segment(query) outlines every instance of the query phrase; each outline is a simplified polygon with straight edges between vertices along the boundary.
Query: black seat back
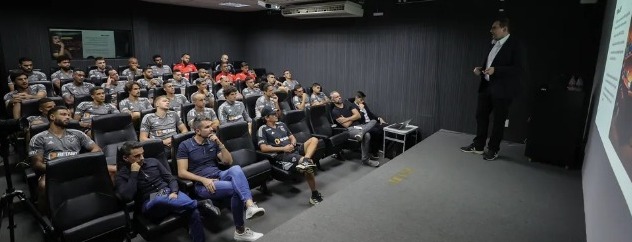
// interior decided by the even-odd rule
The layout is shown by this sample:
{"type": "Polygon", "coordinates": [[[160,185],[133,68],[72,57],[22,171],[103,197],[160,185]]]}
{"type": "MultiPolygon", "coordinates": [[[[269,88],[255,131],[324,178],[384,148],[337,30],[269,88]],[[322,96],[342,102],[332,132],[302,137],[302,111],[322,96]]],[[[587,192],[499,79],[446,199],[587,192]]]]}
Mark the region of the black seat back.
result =
{"type": "Polygon", "coordinates": [[[187,140],[195,135],[195,131],[188,131],[190,132],[176,134],[172,136],[171,155],[171,166],[172,172],[175,176],[176,175],[178,174],[177,169],[177,153],[180,143],[181,143],[187,140]]]}
{"type": "Polygon", "coordinates": [[[285,112],[284,122],[288,127],[297,141],[297,142],[302,143],[306,142],[311,136],[311,131],[309,127],[305,113],[305,111],[301,110],[293,110],[285,112]]]}
{"type": "Polygon", "coordinates": [[[189,120],[187,119],[187,115],[189,111],[195,108],[195,104],[191,103],[186,103],[181,106],[180,115],[181,115],[181,119],[185,124],[188,130],[192,130],[191,129],[189,126],[189,120]]]}
{"type": "Polygon", "coordinates": [[[201,68],[208,70],[210,71],[208,72],[212,72],[211,68],[213,68],[215,67],[210,65],[212,65],[211,62],[197,62],[193,64],[195,65],[197,69],[203,69],[201,68]]]}
{"type": "MultiPolygon", "coordinates": [[[[21,103],[21,117],[38,116],[42,114],[39,110],[39,102],[38,104],[39,99],[32,99],[30,100],[26,100],[21,103]]],[[[55,97],[50,97],[48,98],[54,101],[56,106],[64,106],[65,104],[62,98],[57,96],[55,97]]]]}
{"type": "Polygon", "coordinates": [[[131,119],[131,115],[128,113],[118,113],[116,114],[111,114],[94,117],[92,123],[92,131],[94,140],[98,146],[102,148],[107,157],[114,157],[121,142],[130,141],[137,141],[138,137],[131,119]],[[117,147],[113,147],[115,143],[117,147]]]}
{"type": "Polygon", "coordinates": [[[258,98],[262,96],[263,95],[253,95],[246,98],[245,97],[244,103],[249,115],[252,118],[256,117],[256,102],[258,98]]]}
{"type": "Polygon", "coordinates": [[[323,135],[327,137],[331,137],[333,133],[331,125],[332,125],[329,120],[327,112],[327,106],[323,105],[319,105],[317,106],[311,106],[308,110],[309,114],[309,118],[312,132],[316,134],[323,135]]]}
{"type": "Polygon", "coordinates": [[[237,122],[220,125],[217,135],[231,153],[233,157],[233,163],[242,167],[247,166],[257,161],[254,144],[251,142],[252,138],[248,130],[248,124],[244,121],[237,122]]]}
{"type": "Polygon", "coordinates": [[[122,212],[124,208],[115,195],[113,185],[107,169],[105,156],[100,153],[88,153],[55,159],[47,162],[46,189],[51,221],[56,231],[63,235],[65,241],[86,240],[110,231],[109,227],[124,228],[126,224],[125,216],[122,212]],[[116,213],[120,214],[116,218],[110,217],[106,220],[99,221],[99,219],[116,213]],[[98,228],[94,223],[102,223],[107,230],[98,228]]]}

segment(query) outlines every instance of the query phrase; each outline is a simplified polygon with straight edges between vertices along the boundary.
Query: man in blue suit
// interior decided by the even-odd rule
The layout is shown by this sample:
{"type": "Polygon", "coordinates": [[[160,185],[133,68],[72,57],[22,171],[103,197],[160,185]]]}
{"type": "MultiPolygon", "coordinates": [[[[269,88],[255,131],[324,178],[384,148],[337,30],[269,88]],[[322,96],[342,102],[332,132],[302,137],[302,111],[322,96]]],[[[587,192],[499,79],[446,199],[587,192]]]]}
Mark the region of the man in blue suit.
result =
{"type": "Polygon", "coordinates": [[[499,147],[503,137],[504,123],[508,116],[508,111],[513,98],[520,93],[521,86],[520,81],[520,76],[522,72],[522,53],[521,48],[518,42],[514,37],[510,35],[510,27],[508,19],[502,17],[495,20],[490,30],[493,38],[491,43],[490,50],[482,66],[475,67],[473,71],[475,75],[480,76],[480,83],[476,114],[477,126],[477,132],[472,144],[460,149],[464,152],[483,154],[484,160],[494,160],[498,157],[499,147]],[[489,123],[490,119],[489,116],[493,111],[494,117],[491,135],[487,146],[487,150],[483,151],[487,140],[489,123]]]}

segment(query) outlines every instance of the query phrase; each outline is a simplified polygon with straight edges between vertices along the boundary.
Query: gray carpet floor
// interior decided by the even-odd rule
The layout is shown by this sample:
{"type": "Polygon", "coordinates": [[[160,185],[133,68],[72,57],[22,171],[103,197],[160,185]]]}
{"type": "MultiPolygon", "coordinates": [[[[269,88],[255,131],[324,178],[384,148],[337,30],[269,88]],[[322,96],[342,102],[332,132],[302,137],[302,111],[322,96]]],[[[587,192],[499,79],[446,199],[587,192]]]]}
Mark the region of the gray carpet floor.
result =
{"type": "MultiPolygon", "coordinates": [[[[585,241],[585,231],[580,171],[568,171],[558,167],[528,162],[524,156],[524,145],[502,142],[500,159],[493,161],[485,161],[478,155],[460,152],[457,148],[471,143],[472,135],[441,130],[406,152],[390,161],[380,160],[385,164],[378,169],[360,165],[358,154],[347,154],[353,158],[343,162],[330,158],[323,159],[323,164],[328,170],[317,174],[317,185],[326,200],[317,206],[309,205],[310,192],[305,182],[287,183],[272,181],[268,183],[272,196],[267,196],[253,189],[254,200],[266,210],[266,215],[245,224],[252,229],[266,234],[260,241],[516,241],[585,241]]],[[[232,219],[228,210],[223,210],[222,217],[210,217],[205,220],[207,241],[232,241],[233,230],[232,219]]],[[[28,213],[21,210],[16,216],[18,227],[16,231],[17,241],[42,241],[40,230],[28,213]]],[[[185,230],[178,230],[164,236],[158,241],[190,241],[185,230]]],[[[3,219],[0,241],[8,241],[7,218],[3,219]]],[[[16,175],[15,179],[17,188],[26,189],[21,177],[16,175]]],[[[3,193],[6,186],[2,176],[0,188],[3,193]]],[[[132,241],[144,241],[139,235],[132,241]]]]}

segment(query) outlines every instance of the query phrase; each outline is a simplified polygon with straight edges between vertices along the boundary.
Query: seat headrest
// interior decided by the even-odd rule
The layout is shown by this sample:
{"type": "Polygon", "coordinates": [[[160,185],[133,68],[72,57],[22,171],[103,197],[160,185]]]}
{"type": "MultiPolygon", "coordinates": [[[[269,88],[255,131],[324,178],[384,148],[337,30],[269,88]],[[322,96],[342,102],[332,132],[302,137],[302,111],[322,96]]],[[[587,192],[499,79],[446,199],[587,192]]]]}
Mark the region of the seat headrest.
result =
{"type": "Polygon", "coordinates": [[[285,112],[285,123],[289,125],[290,124],[292,124],[300,122],[305,118],[305,112],[301,110],[292,110],[285,112]]]}

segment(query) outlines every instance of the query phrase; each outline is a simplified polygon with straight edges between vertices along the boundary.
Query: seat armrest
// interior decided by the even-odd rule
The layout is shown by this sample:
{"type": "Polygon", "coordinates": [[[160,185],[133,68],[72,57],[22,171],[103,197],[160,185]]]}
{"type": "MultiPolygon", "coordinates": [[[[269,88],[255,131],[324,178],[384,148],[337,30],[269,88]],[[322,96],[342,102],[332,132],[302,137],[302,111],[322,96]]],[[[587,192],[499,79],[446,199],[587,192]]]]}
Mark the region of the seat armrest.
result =
{"type": "Polygon", "coordinates": [[[348,131],[344,131],[346,132],[339,133],[329,138],[334,146],[345,143],[349,138],[350,136],[348,131]]]}
{"type": "Polygon", "coordinates": [[[338,127],[334,127],[332,128],[333,134],[339,134],[344,132],[348,130],[346,128],[338,127]]]}
{"type": "Polygon", "coordinates": [[[193,188],[193,186],[194,182],[191,180],[179,178],[177,178],[178,185],[188,191],[189,190],[193,188]]]}
{"type": "Polygon", "coordinates": [[[316,138],[325,140],[329,138],[328,137],[324,135],[318,134],[312,134],[312,137],[316,137],[316,138]]]}
{"type": "Polygon", "coordinates": [[[275,153],[267,153],[259,151],[256,151],[257,156],[257,160],[266,160],[264,159],[271,160],[275,160],[275,157],[278,155],[275,153]]]}

